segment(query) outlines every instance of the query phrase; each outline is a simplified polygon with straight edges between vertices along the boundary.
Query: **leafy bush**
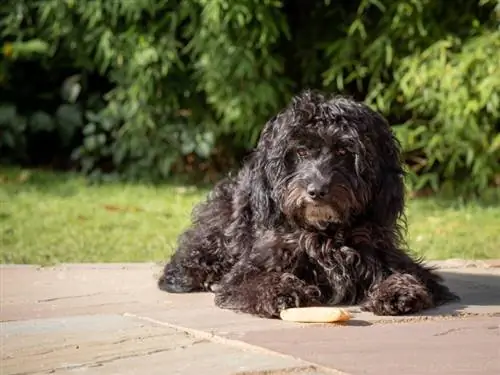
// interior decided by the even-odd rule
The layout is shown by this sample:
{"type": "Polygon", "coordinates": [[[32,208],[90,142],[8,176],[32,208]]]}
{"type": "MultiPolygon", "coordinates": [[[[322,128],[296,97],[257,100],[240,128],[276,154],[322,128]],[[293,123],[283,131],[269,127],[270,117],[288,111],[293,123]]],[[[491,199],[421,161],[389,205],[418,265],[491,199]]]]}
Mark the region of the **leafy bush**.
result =
{"type": "Polygon", "coordinates": [[[56,133],[61,146],[69,149],[85,173],[99,178],[104,172],[131,179],[163,179],[174,172],[189,171],[193,162],[207,175],[214,167],[225,169],[253,146],[263,124],[299,90],[311,87],[347,94],[364,101],[389,117],[404,147],[411,189],[443,190],[464,195],[477,193],[498,182],[500,171],[499,105],[500,77],[497,67],[500,50],[498,0],[457,0],[452,7],[443,0],[358,0],[354,1],[248,0],[142,0],[138,1],[116,0],[7,0],[0,4],[0,18],[5,42],[0,67],[0,84],[10,95],[0,96],[1,151],[12,159],[41,131],[56,133]],[[19,91],[19,82],[30,83],[19,73],[26,69],[26,61],[36,64],[54,80],[43,80],[26,95],[34,104],[27,107],[25,97],[8,98],[19,91]],[[53,95],[50,105],[39,99],[40,85],[53,95]]]}
{"type": "Polygon", "coordinates": [[[398,134],[407,153],[413,152],[412,157],[414,161],[411,180],[418,189],[428,183],[435,191],[440,187],[448,191],[464,194],[469,190],[482,191],[492,183],[492,179],[500,177],[500,135],[499,131],[500,107],[500,73],[497,66],[500,59],[500,31],[491,31],[469,39],[463,43],[455,38],[434,44],[419,54],[408,58],[402,63],[398,72],[398,83],[406,102],[406,107],[419,114],[428,114],[429,120],[424,123],[420,120],[413,120],[399,127],[398,134]]]}

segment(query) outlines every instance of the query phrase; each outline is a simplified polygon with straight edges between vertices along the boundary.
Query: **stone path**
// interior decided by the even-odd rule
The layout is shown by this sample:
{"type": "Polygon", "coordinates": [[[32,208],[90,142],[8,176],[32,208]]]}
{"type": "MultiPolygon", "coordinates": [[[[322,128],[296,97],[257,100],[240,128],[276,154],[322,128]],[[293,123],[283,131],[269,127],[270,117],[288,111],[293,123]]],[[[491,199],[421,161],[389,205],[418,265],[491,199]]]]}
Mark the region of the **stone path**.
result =
{"type": "Polygon", "coordinates": [[[462,297],[462,301],[415,316],[391,318],[375,316],[352,307],[354,318],[345,324],[309,325],[262,319],[214,308],[211,294],[170,295],[159,291],[155,288],[156,275],[162,268],[153,264],[117,264],[103,265],[79,264],[42,268],[27,266],[0,266],[1,374],[149,374],[263,375],[294,374],[308,375],[329,374],[441,374],[500,374],[500,262],[479,263],[449,261],[438,264],[449,286],[462,297]]]}

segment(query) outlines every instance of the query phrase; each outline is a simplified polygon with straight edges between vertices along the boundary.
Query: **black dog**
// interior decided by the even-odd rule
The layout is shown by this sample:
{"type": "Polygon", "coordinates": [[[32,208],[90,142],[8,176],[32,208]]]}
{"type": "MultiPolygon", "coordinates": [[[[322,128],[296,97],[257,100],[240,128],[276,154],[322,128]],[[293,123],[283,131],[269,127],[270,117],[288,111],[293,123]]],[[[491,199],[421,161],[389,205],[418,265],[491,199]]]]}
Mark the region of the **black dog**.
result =
{"type": "Polygon", "coordinates": [[[256,149],[235,177],[222,180],[213,190],[207,201],[195,208],[193,224],[180,238],[177,251],[166,266],[158,284],[161,289],[175,293],[214,290],[216,306],[266,317],[278,317],[281,310],[291,307],[361,303],[362,309],[380,315],[396,315],[416,312],[458,299],[441,281],[440,277],[404,251],[404,188],[399,145],[385,119],[365,105],[343,97],[327,97],[318,92],[306,91],[294,98],[290,105],[266,124],[256,149]]]}

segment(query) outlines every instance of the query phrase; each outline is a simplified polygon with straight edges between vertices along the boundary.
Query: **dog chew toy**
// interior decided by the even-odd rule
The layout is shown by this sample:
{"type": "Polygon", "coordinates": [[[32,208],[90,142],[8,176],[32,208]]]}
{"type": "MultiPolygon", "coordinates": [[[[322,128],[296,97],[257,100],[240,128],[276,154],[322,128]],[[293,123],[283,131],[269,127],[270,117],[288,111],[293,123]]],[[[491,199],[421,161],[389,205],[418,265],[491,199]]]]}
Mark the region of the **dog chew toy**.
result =
{"type": "Polygon", "coordinates": [[[304,307],[302,308],[291,308],[282,310],[280,314],[280,318],[285,321],[310,323],[322,323],[343,322],[348,320],[352,317],[346,309],[331,307],[304,307]]]}

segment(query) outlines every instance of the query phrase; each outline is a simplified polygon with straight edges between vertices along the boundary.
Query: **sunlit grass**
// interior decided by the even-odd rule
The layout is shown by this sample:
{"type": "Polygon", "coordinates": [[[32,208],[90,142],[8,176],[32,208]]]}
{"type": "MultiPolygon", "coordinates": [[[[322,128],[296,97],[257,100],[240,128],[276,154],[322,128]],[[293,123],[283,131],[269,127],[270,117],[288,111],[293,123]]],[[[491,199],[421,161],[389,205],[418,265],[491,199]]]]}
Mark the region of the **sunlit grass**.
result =
{"type": "Polygon", "coordinates": [[[174,185],[158,187],[141,185],[107,184],[103,186],[89,185],[80,177],[69,175],[60,175],[44,172],[33,172],[26,178],[16,170],[0,170],[0,174],[4,180],[0,186],[0,247],[2,261],[12,263],[95,262],[130,262],[162,260],[172,252],[177,235],[189,223],[191,207],[203,197],[203,192],[197,189],[174,185]]]}
{"type": "Polygon", "coordinates": [[[408,204],[408,238],[410,246],[415,252],[429,259],[447,259],[452,258],[475,259],[491,259],[500,258],[500,205],[484,206],[476,202],[470,202],[466,204],[443,202],[437,199],[426,199],[411,200],[408,204]]]}

